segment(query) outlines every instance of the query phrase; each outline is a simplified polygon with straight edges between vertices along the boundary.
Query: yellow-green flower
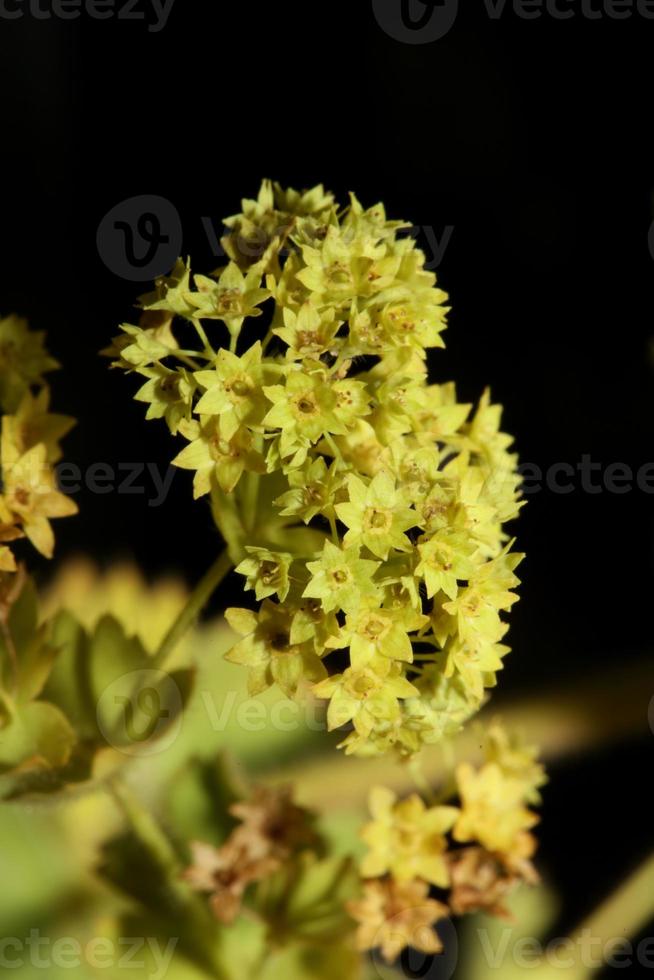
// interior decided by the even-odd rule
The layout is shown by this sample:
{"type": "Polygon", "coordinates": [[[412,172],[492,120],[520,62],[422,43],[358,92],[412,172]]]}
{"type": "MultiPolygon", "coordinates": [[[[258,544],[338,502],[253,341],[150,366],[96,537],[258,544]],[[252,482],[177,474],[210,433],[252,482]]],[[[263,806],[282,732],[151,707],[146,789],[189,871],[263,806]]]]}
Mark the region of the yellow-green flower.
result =
{"type": "Polygon", "coordinates": [[[441,334],[447,327],[446,317],[451,309],[443,304],[447,301],[447,294],[440,290],[425,290],[421,295],[415,296],[407,289],[405,299],[390,303],[381,311],[380,319],[385,335],[391,344],[399,346],[408,345],[419,350],[445,346],[441,334]]]}
{"type": "Polygon", "coordinates": [[[294,697],[302,681],[314,683],[325,677],[326,670],[310,642],[293,643],[291,639],[293,620],[292,610],[266,599],[257,614],[246,609],[230,608],[224,613],[229,625],[244,638],[233,647],[226,656],[228,661],[249,667],[248,689],[251,696],[259,693],[276,683],[288,697],[294,697]]]}
{"type": "Polygon", "coordinates": [[[280,444],[282,456],[287,456],[299,448],[316,442],[326,433],[345,433],[347,429],[338,410],[337,393],[323,370],[293,370],[287,375],[285,385],[264,386],[264,393],[273,405],[262,422],[269,429],[281,429],[280,444]]]}
{"type": "Polygon", "coordinates": [[[385,254],[385,246],[376,244],[373,238],[367,236],[353,241],[332,225],[319,246],[304,245],[301,249],[306,268],[297,274],[298,279],[316,298],[323,305],[331,304],[338,310],[347,309],[352,300],[358,297],[369,297],[380,293],[392,283],[400,264],[400,258],[385,254]]]}
{"type": "Polygon", "coordinates": [[[404,532],[417,525],[419,518],[415,511],[407,506],[401,490],[396,490],[395,481],[387,472],[381,471],[368,485],[352,474],[348,480],[349,502],[336,505],[336,511],[339,518],[348,528],[344,543],[349,546],[364,545],[377,557],[386,560],[391,550],[410,551],[413,545],[404,532]]]}
{"type": "Polygon", "coordinates": [[[139,299],[139,304],[145,311],[158,311],[187,318],[193,317],[195,308],[190,299],[191,286],[190,281],[191,275],[190,262],[186,263],[179,257],[170,275],[159,277],[155,282],[155,289],[150,293],[142,295],[139,299]]]}
{"type": "Polygon", "coordinates": [[[383,674],[369,666],[359,669],[348,667],[344,673],[326,678],[314,688],[315,697],[330,699],[327,716],[329,730],[334,730],[352,721],[357,732],[364,737],[368,736],[378,722],[390,724],[400,717],[399,699],[417,696],[417,690],[401,673],[398,665],[386,663],[379,665],[383,674]]]}
{"type": "Polygon", "coordinates": [[[245,559],[237,566],[236,571],[247,578],[247,588],[255,590],[255,595],[258,600],[277,594],[281,602],[285,600],[290,589],[289,574],[289,569],[294,557],[287,553],[275,552],[259,547],[246,546],[249,557],[245,559]]]}
{"type": "Polygon", "coordinates": [[[370,849],[361,862],[361,873],[368,878],[375,878],[389,873],[399,882],[421,879],[442,889],[449,885],[449,871],[445,856],[448,846],[446,835],[453,827],[460,813],[456,807],[446,806],[428,807],[416,793],[399,802],[395,793],[384,787],[375,787],[371,792],[369,802],[372,821],[364,826],[361,836],[370,849]]]}
{"type": "Polygon", "coordinates": [[[30,330],[26,320],[13,315],[0,319],[0,405],[3,412],[14,412],[30,385],[43,383],[43,375],[59,366],[57,362],[49,355],[44,345],[44,333],[30,330]]]}
{"type": "Polygon", "coordinates": [[[54,536],[50,523],[50,519],[77,514],[77,506],[72,499],[58,491],[53,470],[47,465],[47,449],[44,443],[39,443],[22,455],[18,454],[11,438],[6,417],[3,422],[2,443],[2,474],[3,486],[0,498],[0,524],[18,523],[34,547],[47,558],[52,557],[54,546],[54,536]]]}
{"type": "Polygon", "coordinates": [[[259,307],[269,296],[268,290],[261,287],[262,271],[259,267],[254,267],[244,276],[237,264],[232,262],[222,270],[217,280],[201,275],[196,275],[193,280],[198,292],[189,292],[187,297],[194,308],[194,316],[203,319],[223,320],[232,336],[238,335],[245,318],[261,316],[262,311],[259,307]]]}
{"type": "Polygon", "coordinates": [[[458,592],[458,580],[467,580],[473,574],[475,567],[472,559],[477,549],[476,545],[465,532],[447,529],[438,532],[418,545],[420,560],[415,573],[424,579],[428,598],[432,598],[437,592],[442,591],[451,599],[455,598],[458,592]]]}
{"type": "Polygon", "coordinates": [[[291,630],[291,643],[296,644],[308,641],[312,643],[316,652],[321,656],[327,651],[327,642],[338,633],[339,626],[336,612],[326,612],[318,599],[307,599],[298,606],[293,615],[291,630]]]}
{"type": "Polygon", "coordinates": [[[455,839],[463,843],[478,841],[489,851],[499,853],[509,857],[523,855],[525,847],[525,832],[537,825],[539,817],[525,807],[525,785],[523,781],[506,775],[497,763],[486,763],[478,772],[470,763],[462,763],[456,770],[458,788],[462,803],[462,809],[453,832],[455,839]]]}
{"type": "Polygon", "coordinates": [[[509,733],[497,719],[490,725],[485,734],[485,753],[487,761],[497,763],[506,775],[523,783],[525,800],[532,805],[542,802],[539,790],[547,781],[544,767],[538,761],[539,750],[537,746],[526,744],[518,733],[509,733]]]}
{"type": "Polygon", "coordinates": [[[380,656],[410,664],[413,660],[413,652],[410,634],[418,630],[429,622],[428,617],[418,612],[409,605],[388,608],[374,607],[360,604],[359,608],[349,613],[345,625],[337,638],[328,644],[337,647],[349,646],[351,665],[357,669],[365,668],[380,656]]]}
{"type": "Polygon", "coordinates": [[[331,521],[335,516],[334,506],[337,494],[343,485],[343,475],[335,462],[328,466],[323,457],[306,460],[303,466],[290,470],[287,475],[288,483],[291,489],[280,495],[274,502],[279,509],[280,516],[296,516],[308,524],[319,514],[331,521]]]}
{"type": "Polygon", "coordinates": [[[245,429],[239,429],[228,440],[221,430],[220,419],[211,417],[207,423],[199,425],[195,422],[179,427],[191,441],[172,461],[178,468],[196,470],[193,483],[195,499],[208,493],[216,486],[228,494],[233,491],[245,470],[256,473],[264,473],[265,467],[261,454],[253,447],[252,435],[245,429]]]}
{"type": "Polygon", "coordinates": [[[320,311],[309,303],[304,303],[297,313],[290,307],[285,307],[282,312],[284,326],[275,328],[273,332],[288,345],[287,358],[294,360],[308,358],[317,359],[328,350],[332,350],[340,345],[334,339],[341,323],[336,320],[334,310],[329,307],[320,311]]]}
{"type": "Polygon", "coordinates": [[[307,570],[311,573],[312,577],[303,594],[306,597],[320,599],[324,610],[328,612],[339,608],[346,611],[356,609],[366,597],[374,599],[380,595],[379,586],[372,580],[381,563],[359,558],[359,549],[342,549],[326,539],[322,555],[319,560],[307,563],[307,570]]]}
{"type": "Polygon", "coordinates": [[[231,438],[242,424],[257,424],[263,418],[267,405],[261,386],[263,382],[261,342],[257,342],[240,357],[223,348],[219,352],[212,370],[205,370],[194,373],[195,381],[205,391],[194,409],[201,416],[219,416],[221,420],[221,431],[227,439],[231,438]]]}
{"type": "Polygon", "coordinates": [[[179,353],[179,346],[172,330],[173,316],[165,312],[145,312],[141,318],[141,326],[125,323],[121,325],[122,334],[115,338],[110,346],[100,353],[117,359],[112,362],[112,367],[120,367],[128,371],[137,370],[143,375],[145,369],[179,353]]]}
{"type": "Polygon", "coordinates": [[[138,372],[148,379],[135,395],[135,400],[147,403],[149,407],[146,413],[146,419],[164,418],[172,434],[176,435],[183,420],[189,420],[191,416],[193,396],[196,386],[192,376],[186,368],[171,369],[160,363],[156,363],[152,366],[140,368],[138,372]]]}
{"type": "Polygon", "coordinates": [[[35,395],[27,390],[13,415],[4,415],[3,424],[6,428],[8,442],[13,446],[16,454],[21,455],[38,444],[45,445],[47,463],[51,465],[59,461],[63,455],[59,442],[75,426],[75,420],[70,417],[49,412],[50,392],[48,386],[43,386],[35,395]]]}

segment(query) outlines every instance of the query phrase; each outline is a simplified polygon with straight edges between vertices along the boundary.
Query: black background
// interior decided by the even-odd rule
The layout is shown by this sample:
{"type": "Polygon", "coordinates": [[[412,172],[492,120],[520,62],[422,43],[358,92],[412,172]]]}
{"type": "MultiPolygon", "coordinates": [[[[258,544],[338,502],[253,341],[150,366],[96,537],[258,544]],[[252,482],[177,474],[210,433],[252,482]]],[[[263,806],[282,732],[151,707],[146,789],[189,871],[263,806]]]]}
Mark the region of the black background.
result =
{"type": "MultiPolygon", "coordinates": [[[[523,20],[508,10],[498,22],[488,19],[481,0],[470,1],[447,37],[428,45],[406,45],[389,38],[375,20],[369,3],[206,3],[178,0],[165,30],[154,34],[141,22],[0,20],[0,88],[2,92],[2,312],[18,311],[49,332],[49,345],[65,367],[54,379],[55,406],[81,420],[67,443],[68,458],[78,463],[168,462],[174,449],[164,424],[143,422],[143,406],[130,400],[135,386],[97,356],[144,287],[120,279],[103,264],[96,247],[97,224],[111,207],[132,195],[161,194],[178,208],[184,227],[183,250],[203,272],[216,267],[201,221],[237,212],[241,196],[255,196],[262,175],[302,188],[323,181],[341,197],[352,188],[368,206],[383,198],[391,216],[454,232],[438,273],[453,302],[446,349],[432,358],[434,379],[457,381],[461,398],[473,399],[490,383],[523,459],[545,468],[558,461],[577,465],[585,453],[605,467],[616,461],[637,467],[654,460],[654,383],[651,353],[654,262],[647,243],[653,210],[651,99],[654,20],[523,20]]],[[[522,599],[512,614],[512,654],[501,682],[504,691],[566,683],[583,701],[585,680],[650,653],[654,494],[586,494],[578,487],[567,495],[545,489],[531,497],[515,530],[524,551],[522,599]]],[[[565,924],[591,907],[650,846],[652,746],[646,714],[654,683],[633,710],[642,717],[643,740],[585,760],[574,758],[554,769],[542,830],[544,870],[563,892],[565,924]]],[[[206,505],[191,502],[191,475],[179,472],[164,507],[149,507],[145,496],[80,494],[81,516],[57,525],[59,557],[84,550],[102,558],[131,555],[150,573],[180,569],[192,581],[209,565],[218,545],[206,505]]]]}

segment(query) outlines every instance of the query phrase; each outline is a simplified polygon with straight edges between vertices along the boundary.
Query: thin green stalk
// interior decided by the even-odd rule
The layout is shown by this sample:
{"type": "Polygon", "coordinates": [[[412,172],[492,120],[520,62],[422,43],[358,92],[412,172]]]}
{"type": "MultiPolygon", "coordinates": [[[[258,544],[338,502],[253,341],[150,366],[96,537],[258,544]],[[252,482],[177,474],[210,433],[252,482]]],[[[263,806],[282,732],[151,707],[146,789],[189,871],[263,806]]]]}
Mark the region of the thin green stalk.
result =
{"type": "Polygon", "coordinates": [[[433,788],[423,772],[420,758],[417,754],[409,760],[407,764],[411,777],[420,794],[429,805],[432,805],[434,801],[434,792],[433,788]]]}
{"type": "MultiPolygon", "coordinates": [[[[647,723],[647,707],[652,687],[652,669],[651,658],[640,663],[601,673],[596,679],[580,678],[578,683],[573,678],[564,686],[544,690],[535,695],[507,700],[493,700],[481,718],[485,721],[500,714],[508,728],[523,732],[527,742],[540,745],[545,760],[553,760],[596,748],[608,743],[649,734],[647,723]],[[584,696],[581,700],[578,692],[583,681],[584,696]]],[[[292,778],[303,786],[303,800],[315,809],[346,810],[365,810],[369,786],[376,782],[387,785],[401,794],[411,791],[412,781],[406,766],[399,766],[393,757],[365,758],[349,757],[345,767],[343,757],[330,753],[323,757],[293,761],[292,778]]],[[[422,753],[423,769],[430,784],[439,785],[447,778],[449,766],[444,763],[441,747],[426,746],[422,753]]],[[[479,737],[475,727],[470,725],[452,742],[458,758],[475,759],[479,753],[479,737]]],[[[281,781],[288,780],[291,775],[287,766],[281,765],[270,772],[270,778],[281,781]]]]}
{"type": "Polygon", "coordinates": [[[13,719],[16,714],[16,708],[14,703],[10,696],[0,688],[0,704],[2,704],[8,716],[13,719]]]}
{"type": "MultiPolygon", "coordinates": [[[[570,937],[576,950],[583,951],[585,939],[591,937],[597,949],[601,940],[601,949],[607,949],[614,940],[616,944],[635,936],[654,916],[654,852],[644,863],[604,901],[570,937]]],[[[593,974],[598,968],[582,963],[576,976],[583,980],[593,974]]]]}
{"type": "Polygon", "coordinates": [[[229,980],[228,975],[220,961],[211,939],[215,923],[200,896],[190,891],[189,887],[180,878],[180,861],[170,841],[147,808],[120,778],[113,778],[108,785],[108,789],[134,835],[147,853],[155,866],[160,869],[165,878],[166,886],[179,909],[178,920],[180,935],[194,955],[194,963],[215,980],[229,980]]]}
{"type": "Polygon", "coordinates": [[[151,814],[120,778],[113,778],[108,785],[112,796],[135,835],[143,845],[156,864],[170,872],[172,882],[178,880],[178,860],[170,842],[158,825],[151,814]]]}
{"type": "Polygon", "coordinates": [[[183,637],[195,621],[217,587],[232,568],[233,564],[226,548],[196,586],[189,597],[187,602],[161,643],[151,662],[154,667],[162,668],[167,660],[183,637]]]}
{"type": "Polygon", "coordinates": [[[200,321],[194,318],[192,321],[198,335],[203,345],[205,352],[210,359],[215,359],[216,353],[209,341],[205,331],[200,321]]]}

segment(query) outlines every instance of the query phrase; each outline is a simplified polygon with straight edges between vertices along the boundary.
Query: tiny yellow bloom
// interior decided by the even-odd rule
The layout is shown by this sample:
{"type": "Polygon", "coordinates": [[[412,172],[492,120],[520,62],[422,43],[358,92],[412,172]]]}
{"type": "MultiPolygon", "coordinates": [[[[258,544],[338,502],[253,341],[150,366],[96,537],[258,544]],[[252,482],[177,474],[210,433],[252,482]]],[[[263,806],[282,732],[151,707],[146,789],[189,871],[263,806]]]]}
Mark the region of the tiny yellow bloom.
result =
{"type": "Polygon", "coordinates": [[[361,871],[364,877],[374,878],[389,873],[399,882],[406,882],[418,878],[444,889],[449,883],[449,871],[445,855],[448,845],[446,834],[453,828],[460,811],[453,806],[437,806],[428,808],[418,795],[414,794],[399,802],[396,794],[384,787],[376,787],[370,793],[369,806],[373,820],[362,828],[361,836],[370,849],[361,864],[361,871]]]}

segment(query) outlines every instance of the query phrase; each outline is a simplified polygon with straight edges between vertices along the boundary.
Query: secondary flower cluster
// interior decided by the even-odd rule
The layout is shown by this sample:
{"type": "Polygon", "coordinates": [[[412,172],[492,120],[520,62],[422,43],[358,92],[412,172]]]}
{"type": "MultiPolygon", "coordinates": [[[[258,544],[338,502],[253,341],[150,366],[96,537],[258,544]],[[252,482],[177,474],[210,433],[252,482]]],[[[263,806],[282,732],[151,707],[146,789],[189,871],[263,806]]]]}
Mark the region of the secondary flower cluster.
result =
{"type": "Polygon", "coordinates": [[[365,210],[353,195],[344,209],[320,186],[302,194],[265,181],[256,200],[244,200],[242,213],[228,220],[223,246],[230,261],[209,277],[195,274],[183,260],[142,299],[140,324],[125,324],[109,351],[115,365],[146,379],[135,398],[148,404],[147,417],[165,419],[172,433],[187,441],[173,463],[193,471],[195,496],[210,495],[213,514],[240,572],[261,603],[257,611],[228,609],[229,624],[242,636],[228,658],[248,667],[252,694],[276,682],[289,697],[308,690],[328,701],[329,727],[352,726],[343,744],[348,752],[381,753],[393,748],[406,755],[457,730],[480,706],[509,648],[501,643],[507,628],[500,614],[514,603],[518,555],[512,552],[502,525],[519,513],[518,478],[510,438],[500,431],[501,410],[486,392],[477,408],[457,401],[454,385],[428,383],[426,350],[442,347],[448,301],[403,222],[387,220],[382,204],[365,210]]]}
{"type": "Polygon", "coordinates": [[[61,457],[59,441],[75,423],[73,419],[49,412],[50,393],[43,374],[59,366],[45,350],[42,333],[30,331],[26,322],[15,315],[0,319],[0,408],[3,414],[0,441],[0,462],[2,478],[0,493],[0,572],[13,572],[16,568],[14,556],[8,544],[26,536],[36,549],[48,558],[52,556],[55,541],[49,519],[75,514],[77,509],[73,501],[58,491],[53,466],[61,457]]]}
{"type": "Polygon", "coordinates": [[[233,923],[241,911],[243,900],[248,886],[265,879],[277,872],[301,850],[317,846],[321,843],[313,827],[313,819],[310,813],[292,802],[290,786],[274,789],[260,786],[253,794],[251,799],[233,804],[229,812],[240,821],[220,849],[199,841],[191,842],[192,864],[184,871],[184,877],[193,889],[208,895],[211,909],[217,920],[227,925],[233,923]]]}
{"type": "Polygon", "coordinates": [[[449,916],[483,911],[502,917],[510,917],[503,901],[522,880],[534,884],[539,878],[530,860],[537,846],[530,830],[539,820],[527,805],[539,802],[539,788],[546,781],[542,767],[536,761],[536,751],[509,740],[503,729],[495,724],[488,732],[485,763],[478,769],[465,762],[456,768],[457,805],[436,805],[428,807],[416,793],[400,802],[392,791],[378,787],[371,792],[370,807],[373,820],[361,830],[369,849],[359,868],[364,879],[362,897],[347,906],[358,924],[357,945],[362,951],[378,947],[391,963],[407,945],[428,953],[442,952],[442,942],[431,926],[449,916]],[[430,889],[437,889],[439,898],[430,897],[430,889]]]}

